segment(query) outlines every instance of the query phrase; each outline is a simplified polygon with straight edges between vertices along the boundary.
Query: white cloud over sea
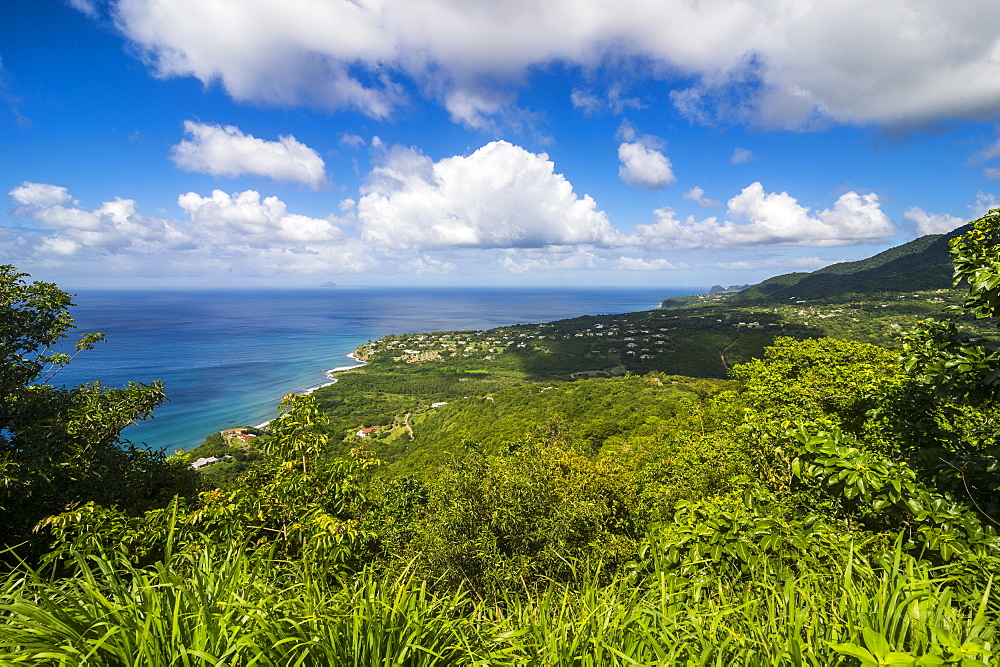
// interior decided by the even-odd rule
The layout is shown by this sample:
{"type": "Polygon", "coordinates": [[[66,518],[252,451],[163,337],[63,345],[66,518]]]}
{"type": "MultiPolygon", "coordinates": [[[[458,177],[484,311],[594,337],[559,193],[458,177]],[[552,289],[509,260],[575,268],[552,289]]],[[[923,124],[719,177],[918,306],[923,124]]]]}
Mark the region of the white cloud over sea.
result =
{"type": "Polygon", "coordinates": [[[325,163],[318,153],[290,135],[279,137],[278,141],[268,141],[243,133],[238,127],[185,121],[184,128],[186,138],[172,148],[171,158],[180,169],[220,177],[237,177],[247,175],[257,175],[284,182],[297,182],[317,190],[327,184],[327,177],[325,163]]]}
{"type": "Polygon", "coordinates": [[[670,160],[659,150],[639,142],[624,142],[619,145],[618,154],[621,164],[619,171],[619,178],[629,186],[643,188],[649,190],[659,190],[676,180],[670,160]]]}
{"type": "Polygon", "coordinates": [[[65,187],[29,182],[24,182],[23,184],[12,189],[9,194],[18,205],[26,206],[51,207],[70,204],[74,201],[65,187]]]}
{"type": "Polygon", "coordinates": [[[624,240],[590,196],[578,196],[565,176],[555,172],[555,166],[544,153],[536,154],[504,141],[495,141],[466,156],[453,156],[435,162],[415,149],[398,146],[390,148],[368,177],[363,195],[357,204],[357,215],[364,239],[376,246],[394,248],[410,247],[427,248],[465,247],[496,248],[583,244],[614,245],[624,240]]]}
{"type": "Polygon", "coordinates": [[[754,182],[728,201],[726,221],[715,218],[679,220],[673,210],[665,207],[654,211],[655,223],[636,225],[637,234],[646,241],[668,247],[685,248],[740,247],[763,245],[834,246],[876,241],[896,234],[897,230],[881,210],[878,198],[874,193],[862,195],[851,191],[840,196],[830,208],[814,212],[786,192],[766,194],[761,183],[754,182]]]}
{"type": "Polygon", "coordinates": [[[345,235],[335,223],[336,218],[318,219],[289,212],[285,203],[273,195],[262,200],[258,191],[249,190],[231,195],[215,189],[209,197],[203,197],[193,192],[186,193],[178,198],[178,204],[189,216],[190,221],[203,230],[212,229],[221,234],[225,243],[244,243],[248,245],[266,247],[284,242],[297,243],[326,243],[343,239],[345,235]]]}
{"type": "Polygon", "coordinates": [[[250,190],[230,195],[216,189],[208,198],[190,192],[177,198],[188,219],[174,219],[140,214],[136,200],[117,197],[90,209],[71,197],[65,187],[27,182],[9,191],[17,206],[13,215],[32,226],[19,228],[21,259],[31,256],[44,263],[94,263],[104,271],[118,265],[133,267],[140,265],[155,271],[171,266],[195,275],[242,266],[251,272],[286,271],[335,271],[338,264],[359,268],[363,265],[351,258],[364,255],[346,239],[333,218],[319,219],[291,213],[278,197],[261,198],[260,193],[250,190]]]}
{"type": "MultiPolygon", "coordinates": [[[[591,196],[578,192],[545,153],[534,153],[507,141],[493,141],[466,155],[455,155],[435,160],[413,147],[387,146],[375,136],[369,142],[376,157],[357,198],[330,200],[327,215],[304,215],[281,198],[252,189],[234,192],[215,189],[206,195],[192,191],[177,196],[178,217],[145,215],[136,200],[118,197],[89,208],[63,186],[27,181],[9,191],[20,226],[2,231],[13,238],[7,250],[45,262],[135,267],[148,263],[152,271],[173,267],[197,275],[206,271],[258,274],[312,274],[374,271],[430,275],[492,268],[518,276],[547,271],[678,271],[700,261],[690,251],[723,248],[735,251],[765,247],[838,246],[876,241],[897,234],[875,195],[847,191],[825,208],[813,211],[787,192],[768,192],[756,181],[728,200],[724,216],[680,220],[668,206],[654,210],[651,224],[636,224],[632,229],[616,227],[591,196]]],[[[952,219],[911,210],[907,217],[921,229],[953,223],[952,219]]],[[[683,196],[702,205],[720,205],[695,186],[683,196]]],[[[651,138],[632,133],[623,138],[644,146],[657,145],[651,138]]],[[[727,267],[755,267],[737,256],[727,267]]],[[[809,265],[825,261],[808,257],[809,265]]]]}

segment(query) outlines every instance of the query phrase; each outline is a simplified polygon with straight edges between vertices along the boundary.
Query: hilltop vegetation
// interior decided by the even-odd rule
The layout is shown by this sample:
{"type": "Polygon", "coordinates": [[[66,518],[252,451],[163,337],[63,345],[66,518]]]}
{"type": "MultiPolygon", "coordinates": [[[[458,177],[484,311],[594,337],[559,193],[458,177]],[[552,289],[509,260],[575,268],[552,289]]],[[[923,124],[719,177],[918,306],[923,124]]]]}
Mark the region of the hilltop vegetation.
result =
{"type": "Polygon", "coordinates": [[[887,296],[739,305],[730,300],[743,293],[706,295],[682,307],[466,332],[439,332],[386,337],[358,350],[368,365],[338,375],[339,382],[310,396],[287,396],[269,428],[244,439],[213,437],[187,457],[232,452],[233,459],[206,469],[200,494],[181,495],[145,511],[89,497],[37,524],[48,551],[38,560],[12,564],[0,592],[0,661],[115,664],[792,665],[863,664],[986,665],[996,661],[1000,596],[990,576],[1000,568],[1000,464],[997,435],[1000,364],[994,321],[1000,301],[1000,211],[994,211],[950,243],[961,292],[937,287],[887,296]]]}
{"type": "Polygon", "coordinates": [[[970,229],[966,226],[945,235],[926,235],[908,243],[885,251],[865,260],[838,263],[808,274],[794,273],[772,278],[734,295],[733,302],[742,304],[770,302],[791,299],[842,299],[852,296],[867,297],[918,290],[936,290],[950,287],[952,280],[952,265],[948,250],[950,240],[970,229]]]}
{"type": "MultiPolygon", "coordinates": [[[[359,441],[353,435],[361,429],[376,428],[367,441],[389,465],[389,470],[434,475],[430,461],[440,461],[465,438],[491,446],[505,438],[514,440],[555,414],[577,429],[593,419],[582,400],[569,407],[547,407],[555,398],[580,386],[618,387],[630,376],[649,376],[674,392],[683,386],[722,386],[733,366],[759,358],[777,338],[807,339],[827,336],[872,343],[899,350],[905,332],[914,330],[920,321],[939,314],[944,306],[960,299],[957,289],[899,293],[883,301],[818,302],[750,308],[732,306],[723,295],[705,295],[697,306],[612,315],[588,316],[534,325],[520,325],[484,331],[435,332],[390,336],[362,347],[358,352],[369,364],[338,375],[339,382],[314,393],[319,406],[330,419],[333,450],[343,453],[359,441]],[[470,406],[485,406],[483,414],[460,425],[448,416],[470,410],[470,406]],[[522,405],[517,412],[499,419],[493,413],[505,404],[522,405]],[[429,407],[444,401],[448,406],[429,407]]],[[[992,321],[967,318],[958,323],[960,335],[987,343],[998,340],[992,321]]],[[[628,391],[637,393],[642,383],[631,382],[628,391]]],[[[635,401],[628,401],[626,411],[635,409],[635,401]]],[[[596,398],[593,405],[610,405],[596,398]]]]}
{"type": "MultiPolygon", "coordinates": [[[[859,261],[837,263],[809,273],[801,272],[784,274],[770,278],[756,285],[740,286],[740,289],[712,290],[712,296],[719,295],[729,304],[743,307],[802,302],[821,302],[844,303],[849,301],[891,298],[900,293],[929,292],[952,289],[952,264],[949,248],[950,240],[970,230],[968,225],[943,235],[927,235],[859,261]]],[[[681,297],[664,300],[664,307],[695,305],[702,299],[698,297],[681,297]]]]}

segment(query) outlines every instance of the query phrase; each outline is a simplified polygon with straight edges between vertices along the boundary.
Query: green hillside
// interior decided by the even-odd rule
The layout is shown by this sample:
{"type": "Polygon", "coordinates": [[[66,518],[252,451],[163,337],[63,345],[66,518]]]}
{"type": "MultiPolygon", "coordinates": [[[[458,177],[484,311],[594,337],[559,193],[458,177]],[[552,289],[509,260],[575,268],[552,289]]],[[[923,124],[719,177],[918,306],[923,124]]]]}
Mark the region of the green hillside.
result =
{"type": "Polygon", "coordinates": [[[824,300],[847,297],[948,288],[952,282],[952,267],[947,245],[951,238],[970,229],[965,226],[946,235],[927,235],[860,261],[838,263],[811,273],[793,273],[776,276],[732,296],[730,303],[743,304],[797,300],[824,300]]]}

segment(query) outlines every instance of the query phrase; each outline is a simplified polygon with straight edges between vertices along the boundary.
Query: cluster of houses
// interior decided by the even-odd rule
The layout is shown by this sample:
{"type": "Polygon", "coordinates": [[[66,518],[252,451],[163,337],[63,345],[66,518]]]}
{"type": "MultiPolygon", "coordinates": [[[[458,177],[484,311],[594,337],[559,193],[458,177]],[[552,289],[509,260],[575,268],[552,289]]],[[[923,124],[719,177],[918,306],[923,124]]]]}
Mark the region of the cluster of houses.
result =
{"type": "MultiPolygon", "coordinates": [[[[791,296],[787,305],[767,308],[767,310],[780,315],[781,319],[791,322],[800,322],[807,325],[814,321],[842,317],[858,323],[863,316],[862,312],[869,308],[892,309],[893,302],[906,301],[922,301],[935,304],[945,303],[946,299],[941,295],[946,295],[952,290],[944,289],[919,291],[898,295],[891,301],[873,303],[869,301],[853,306],[828,305],[817,303],[801,306],[807,301],[791,296]]],[[[895,311],[899,321],[890,323],[888,327],[893,330],[911,326],[924,315],[919,312],[895,311]]],[[[739,323],[743,326],[752,326],[756,323],[739,323]]],[[[776,326],[774,323],[765,326],[776,326]]]]}
{"type": "Polygon", "coordinates": [[[656,330],[641,326],[626,319],[593,324],[585,330],[572,320],[548,324],[522,325],[485,331],[465,332],[440,332],[410,335],[389,336],[364,346],[360,352],[366,357],[380,356],[394,361],[410,363],[436,361],[454,357],[493,359],[506,352],[531,349],[547,352],[552,350],[546,341],[581,339],[603,339],[610,347],[595,345],[591,352],[599,355],[622,354],[643,359],[652,359],[668,349],[669,339],[666,327],[656,330]]]}

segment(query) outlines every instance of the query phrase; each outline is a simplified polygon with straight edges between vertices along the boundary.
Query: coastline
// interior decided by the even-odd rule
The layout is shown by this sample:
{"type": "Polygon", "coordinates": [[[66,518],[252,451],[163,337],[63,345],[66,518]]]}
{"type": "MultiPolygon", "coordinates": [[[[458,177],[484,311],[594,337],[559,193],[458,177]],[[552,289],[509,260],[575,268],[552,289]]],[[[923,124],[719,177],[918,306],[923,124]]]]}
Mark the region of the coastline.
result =
{"type": "MultiPolygon", "coordinates": [[[[369,363],[361,360],[355,355],[355,351],[344,355],[355,361],[355,365],[345,366],[341,366],[330,369],[324,372],[331,381],[312,387],[308,388],[300,393],[300,395],[309,395],[319,389],[335,384],[339,380],[333,375],[338,372],[350,370],[361,367],[369,363]]],[[[271,419],[256,426],[254,428],[265,429],[271,421],[271,419]]]]}
{"type": "Polygon", "coordinates": [[[335,295],[321,289],[235,288],[176,289],[158,288],[145,290],[82,290],[72,314],[80,331],[103,331],[112,343],[81,355],[55,378],[70,387],[99,379],[108,386],[123,386],[130,380],[157,378],[165,381],[171,400],[155,409],[155,417],[132,425],[124,432],[124,438],[173,451],[198,446],[207,435],[223,428],[260,423],[275,416],[274,406],[284,393],[297,392],[330,381],[323,371],[328,359],[338,367],[354,365],[355,360],[344,356],[366,342],[394,333],[448,330],[478,330],[532,321],[542,322],[589,313],[608,313],[651,309],[664,298],[691,293],[694,289],[634,288],[426,288],[422,287],[338,288],[335,295]],[[156,354],[121,354],[117,344],[126,339],[156,354]],[[190,306],[199,328],[189,328],[189,318],[176,316],[179,302],[190,306]],[[289,322],[296,333],[294,346],[289,346],[289,322]]]}
{"type": "Polygon", "coordinates": [[[355,365],[335,367],[324,372],[331,381],[314,387],[311,387],[300,393],[303,395],[308,395],[321,388],[329,386],[337,382],[339,380],[333,375],[338,372],[355,369],[367,364],[367,362],[361,360],[356,357],[354,352],[344,355],[356,361],[355,365]]]}

